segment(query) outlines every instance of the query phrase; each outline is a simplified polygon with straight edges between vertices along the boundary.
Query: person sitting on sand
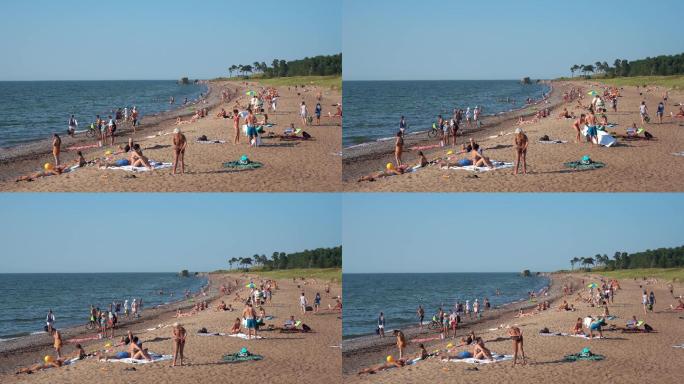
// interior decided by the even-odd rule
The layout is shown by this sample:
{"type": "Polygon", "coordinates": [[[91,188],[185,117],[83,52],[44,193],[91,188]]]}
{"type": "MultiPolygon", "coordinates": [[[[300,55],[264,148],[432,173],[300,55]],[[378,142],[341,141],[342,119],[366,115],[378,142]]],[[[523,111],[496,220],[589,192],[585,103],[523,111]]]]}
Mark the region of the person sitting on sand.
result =
{"type": "Polygon", "coordinates": [[[680,106],[678,113],[677,112],[676,117],[684,117],[684,106],[680,106]]]}
{"type": "Polygon", "coordinates": [[[15,372],[15,374],[20,374],[24,373],[27,374],[31,374],[38,371],[47,369],[55,367],[62,367],[64,363],[62,359],[58,359],[47,363],[39,363],[34,365],[30,367],[22,368],[15,372]]]}
{"type": "Polygon", "coordinates": [[[407,342],[405,336],[402,331],[398,330],[393,330],[393,334],[396,338],[396,344],[399,351],[399,359],[402,359],[403,355],[403,352],[407,344],[407,342]]]}
{"type": "Polygon", "coordinates": [[[679,311],[684,310],[684,300],[683,302],[681,297],[679,298],[678,299],[678,303],[676,307],[671,304],[670,307],[672,310],[679,311]]]}
{"type": "Polygon", "coordinates": [[[515,165],[514,175],[517,175],[520,164],[522,161],[522,168],[523,174],[527,174],[526,167],[526,154],[529,142],[528,138],[520,127],[515,129],[514,143],[516,152],[516,156],[515,165]]]}
{"type": "Polygon", "coordinates": [[[172,332],[172,336],[174,344],[173,362],[171,366],[174,367],[176,366],[177,358],[180,357],[180,366],[183,366],[184,349],[186,338],[187,333],[184,327],[179,323],[177,322],[173,324],[172,332]]]}
{"type": "Polygon", "coordinates": [[[357,182],[368,181],[375,181],[380,178],[404,174],[406,168],[402,167],[395,168],[392,163],[387,163],[386,170],[378,172],[368,175],[362,177],[357,180],[357,182]]]}
{"type": "Polygon", "coordinates": [[[86,352],[85,351],[82,347],[81,344],[76,344],[75,347],[76,351],[74,353],[72,357],[73,359],[82,360],[86,358],[87,356],[86,352]]]}
{"type": "Polygon", "coordinates": [[[229,117],[225,109],[226,108],[221,108],[221,111],[215,116],[218,118],[227,118],[229,117]]]}
{"type": "Polygon", "coordinates": [[[230,330],[230,334],[237,334],[241,333],[241,321],[239,317],[237,318],[236,318],[230,330]]]}
{"type": "Polygon", "coordinates": [[[567,108],[563,108],[563,111],[559,114],[558,119],[562,119],[563,118],[568,119],[572,118],[572,115],[568,112],[567,108]]]}
{"type": "Polygon", "coordinates": [[[559,305],[557,312],[558,311],[568,311],[569,309],[569,305],[566,300],[563,300],[563,303],[559,305]]]}
{"type": "Polygon", "coordinates": [[[581,135],[582,129],[586,123],[586,118],[585,114],[581,114],[579,118],[580,119],[575,120],[572,127],[575,129],[576,133],[576,142],[579,143],[581,142],[581,135]]]}
{"type": "Polygon", "coordinates": [[[473,165],[477,167],[482,167],[486,166],[493,170],[494,166],[491,162],[489,158],[481,154],[479,150],[479,144],[474,143],[470,152],[473,165]]]}
{"type": "Polygon", "coordinates": [[[181,133],[180,128],[175,128],[173,136],[173,144],[174,154],[173,169],[172,174],[176,175],[177,167],[178,163],[180,163],[180,173],[183,174],[185,165],[184,162],[184,154],[188,144],[185,135],[181,133]]]}
{"type": "Polygon", "coordinates": [[[475,345],[473,346],[472,353],[474,359],[481,360],[488,359],[494,361],[493,357],[490,350],[486,348],[483,339],[479,336],[475,341],[475,345]]]}
{"type": "Polygon", "coordinates": [[[417,155],[418,155],[419,159],[419,163],[416,165],[421,168],[425,167],[430,164],[430,163],[425,156],[422,151],[418,151],[417,155]]]}
{"type": "Polygon", "coordinates": [[[134,146],[129,158],[130,165],[134,167],[141,167],[145,166],[149,169],[153,169],[150,163],[148,158],[144,156],[140,145],[136,143],[134,146]]]}
{"type": "Polygon", "coordinates": [[[579,317],[576,322],[574,326],[571,330],[571,334],[577,335],[582,334],[584,334],[583,329],[583,321],[581,317],[579,317]]]}

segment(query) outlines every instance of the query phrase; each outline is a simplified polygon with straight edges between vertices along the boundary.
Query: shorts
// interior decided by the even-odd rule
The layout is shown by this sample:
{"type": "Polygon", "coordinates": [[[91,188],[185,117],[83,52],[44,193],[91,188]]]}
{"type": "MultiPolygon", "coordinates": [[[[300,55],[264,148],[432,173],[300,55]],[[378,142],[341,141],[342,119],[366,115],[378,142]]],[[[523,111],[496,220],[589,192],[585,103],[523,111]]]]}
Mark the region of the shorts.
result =
{"type": "Polygon", "coordinates": [[[254,319],[246,319],[246,325],[245,323],[246,328],[251,329],[255,329],[256,327],[256,320],[254,319]]]}
{"type": "Polygon", "coordinates": [[[247,136],[252,137],[254,136],[255,138],[257,135],[257,131],[256,127],[252,126],[248,126],[247,129],[247,136]]]}

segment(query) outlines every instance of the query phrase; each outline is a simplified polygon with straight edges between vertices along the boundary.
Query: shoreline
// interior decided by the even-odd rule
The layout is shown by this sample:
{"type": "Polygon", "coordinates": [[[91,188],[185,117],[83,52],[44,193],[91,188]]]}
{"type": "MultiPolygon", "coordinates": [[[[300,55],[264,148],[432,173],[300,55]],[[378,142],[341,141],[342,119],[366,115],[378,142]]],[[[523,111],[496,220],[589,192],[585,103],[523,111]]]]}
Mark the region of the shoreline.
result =
{"type": "MultiPolygon", "coordinates": [[[[549,108],[553,117],[553,110],[564,103],[563,98],[563,92],[573,86],[569,82],[543,81],[549,84],[550,89],[546,100],[541,100],[522,108],[493,115],[488,115],[484,117],[480,128],[460,129],[458,137],[461,143],[468,137],[473,137],[478,143],[486,142],[492,135],[503,136],[504,130],[509,129],[508,125],[517,126],[517,121],[520,117],[524,118],[536,114],[535,108],[549,108]]],[[[343,170],[343,182],[347,183],[354,182],[359,177],[382,167],[377,165],[394,159],[394,143],[391,137],[377,141],[373,141],[343,148],[342,154],[343,170]]],[[[404,153],[407,158],[415,151],[409,148],[423,146],[436,143],[437,138],[429,138],[426,131],[408,132],[404,138],[404,153]]],[[[429,159],[434,154],[450,147],[446,146],[432,149],[422,150],[429,159]]]]}
{"type": "MultiPolygon", "coordinates": [[[[396,352],[396,343],[395,339],[388,330],[384,339],[374,334],[351,339],[343,339],[342,346],[343,362],[343,375],[350,377],[349,375],[355,375],[358,370],[379,363],[387,356],[396,352]]],[[[491,333],[488,329],[499,328],[503,325],[512,323],[519,320],[510,316],[521,309],[526,310],[536,307],[537,303],[531,303],[526,300],[506,304],[486,311],[481,319],[468,321],[463,318],[458,328],[458,336],[463,336],[473,330],[480,335],[491,333]]],[[[547,295],[543,296],[544,301],[549,301],[553,309],[553,303],[563,296],[562,287],[569,280],[575,282],[578,278],[565,275],[558,276],[554,273],[543,273],[549,280],[547,295]]],[[[409,342],[409,346],[415,350],[416,344],[409,341],[418,337],[423,338],[431,336],[438,336],[439,332],[425,328],[421,329],[416,325],[402,329],[409,342]]],[[[434,350],[437,345],[447,342],[450,338],[422,342],[428,351],[434,350]]]]}

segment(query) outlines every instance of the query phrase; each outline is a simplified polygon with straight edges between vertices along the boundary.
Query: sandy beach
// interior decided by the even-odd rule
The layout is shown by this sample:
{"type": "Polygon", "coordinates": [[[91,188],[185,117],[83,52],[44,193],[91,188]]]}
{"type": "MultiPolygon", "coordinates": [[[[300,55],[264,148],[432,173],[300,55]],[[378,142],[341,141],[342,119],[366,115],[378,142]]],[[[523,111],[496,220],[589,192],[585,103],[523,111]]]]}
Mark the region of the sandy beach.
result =
{"type": "MultiPolygon", "coordinates": [[[[266,323],[280,326],[292,315],[312,328],[312,333],[280,333],[276,331],[259,332],[263,339],[247,340],[226,336],[198,336],[197,331],[204,327],[210,332],[228,333],[235,318],[240,316],[243,306],[233,299],[233,295],[222,296],[218,291],[219,285],[237,280],[242,287],[248,280],[259,281],[258,275],[212,274],[210,278],[211,283],[208,295],[210,308],[188,317],[174,318],[176,308],[187,308],[188,302],[174,305],[166,311],[145,317],[144,321],[131,324],[117,332],[122,333],[129,327],[143,342],[146,349],[161,354],[172,354],[171,324],[176,321],[181,322],[188,332],[185,353],[188,365],[183,367],[170,367],[169,361],[140,365],[134,365],[99,361],[94,358],[88,358],[69,366],[42,371],[29,375],[15,375],[14,371],[20,367],[32,365],[42,360],[42,356],[55,353],[50,346],[50,337],[44,336],[35,346],[3,351],[0,363],[0,383],[21,383],[87,382],[119,383],[194,382],[205,383],[229,381],[236,377],[261,382],[298,383],[318,383],[321,379],[338,381],[341,370],[341,320],[338,312],[322,310],[317,314],[309,312],[304,316],[299,313],[298,298],[302,290],[312,300],[317,291],[322,294],[322,309],[335,304],[335,297],[341,295],[341,285],[331,283],[329,295],[325,293],[326,281],[307,280],[294,282],[290,279],[278,280],[278,290],[274,291],[272,303],[264,306],[267,314],[275,317],[266,323]],[[221,361],[222,355],[239,352],[244,346],[252,353],[262,355],[264,360],[227,364],[221,361]],[[214,311],[220,299],[234,306],[235,311],[214,311]]],[[[82,343],[87,352],[103,348],[104,339],[82,343]]],[[[73,352],[73,344],[66,343],[63,352],[69,354],[73,352]]],[[[241,296],[248,294],[248,289],[242,288],[241,296]]]]}
{"type": "MultiPolygon", "coordinates": [[[[530,141],[527,157],[528,174],[515,176],[511,168],[476,173],[460,170],[448,170],[432,165],[412,173],[383,178],[370,182],[356,182],[359,177],[383,170],[386,163],[394,161],[394,141],[389,141],[343,150],[343,182],[345,191],[380,192],[542,192],[574,191],[581,192],[645,192],[649,191],[672,192],[684,190],[684,157],[672,155],[684,151],[684,119],[670,118],[670,111],[677,113],[679,103],[684,102],[684,92],[671,90],[666,106],[663,125],[655,123],[655,107],[662,98],[664,88],[650,87],[645,90],[629,86],[621,87],[617,113],[607,112],[609,122],[618,124],[607,131],[623,135],[633,122],[640,126],[639,105],[642,100],[647,101],[652,121],[643,127],[656,138],[650,141],[618,139],[618,144],[609,148],[575,143],[575,132],[572,126],[573,120],[556,118],[565,107],[578,116],[586,111],[575,108],[576,102],[563,102],[562,93],[573,87],[580,87],[584,95],[591,89],[602,90],[599,84],[582,81],[553,81],[554,89],[547,105],[538,106],[551,108],[551,116],[522,126],[530,141]],[[584,155],[589,155],[592,160],[605,163],[605,168],[585,171],[577,171],[564,167],[563,163],[580,160],[584,155]],[[544,144],[537,142],[545,134],[552,140],[567,141],[561,144],[544,144]]],[[[480,130],[467,130],[458,138],[457,153],[461,144],[471,138],[480,144],[491,161],[514,162],[513,134],[519,115],[526,115],[526,121],[533,112],[529,108],[485,120],[480,130]]],[[[412,165],[418,164],[417,150],[406,150],[412,147],[438,144],[436,139],[428,140],[425,133],[407,136],[405,140],[403,161],[412,165]]],[[[450,147],[423,150],[428,160],[445,157],[450,147]]],[[[583,104],[588,105],[591,97],[585,96],[583,104]]]]}
{"type": "MultiPolygon", "coordinates": [[[[44,163],[53,161],[49,142],[44,141],[30,145],[28,150],[4,150],[0,160],[0,191],[45,192],[232,192],[336,191],[341,189],[341,119],[327,116],[335,113],[334,105],[341,102],[340,90],[310,86],[303,90],[285,86],[277,87],[279,95],[278,112],[269,115],[269,121],[276,124],[266,130],[280,134],[293,123],[314,137],[307,141],[282,141],[276,138],[264,138],[260,148],[249,147],[247,137],[242,137],[239,145],[234,145],[232,120],[215,117],[222,107],[231,112],[236,102],[243,106],[247,105],[249,96],[244,94],[248,90],[260,87],[254,83],[215,81],[209,83],[209,93],[205,103],[198,106],[209,108],[208,116],[194,123],[178,125],[189,141],[185,157],[186,175],[172,175],[170,169],[162,169],[149,172],[131,172],[88,166],[65,174],[40,178],[30,182],[14,182],[18,176],[38,172],[44,163]],[[323,115],[320,126],[315,125],[303,127],[299,115],[299,103],[305,101],[312,115],[318,91],[322,94],[323,115]],[[244,154],[252,160],[263,163],[263,167],[255,170],[237,170],[223,167],[224,162],[239,160],[244,154]],[[222,140],[226,143],[200,144],[195,140],[203,135],[210,140],[222,140]],[[232,99],[222,102],[221,97],[223,90],[229,91],[232,99]]],[[[134,135],[127,127],[116,136],[116,144],[125,144],[132,135],[134,141],[142,146],[145,157],[158,162],[173,162],[172,132],[176,126],[176,116],[183,116],[183,120],[188,121],[195,105],[155,117],[143,117],[142,124],[134,135]]],[[[69,147],[95,143],[94,139],[70,138],[64,134],[62,145],[62,163],[73,162],[76,158],[76,150],[68,151],[69,147]]],[[[112,147],[83,149],[86,161],[105,156],[106,150],[117,151],[112,147]]],[[[125,157],[118,154],[112,160],[125,157]]]]}
{"type": "MultiPolygon", "coordinates": [[[[370,375],[356,375],[357,370],[382,363],[388,354],[397,355],[394,338],[382,341],[375,335],[373,344],[344,341],[344,382],[402,383],[431,382],[485,383],[498,382],[545,383],[550,380],[561,383],[593,382],[638,383],[647,382],[676,383],[681,381],[682,357],[684,350],[672,347],[684,342],[683,313],[666,310],[674,302],[664,282],[650,282],[631,280],[620,280],[621,289],[617,291],[614,304],[609,305],[611,314],[618,317],[607,322],[622,327],[634,315],[652,326],[658,332],[635,334],[604,330],[604,339],[586,339],[564,336],[540,336],[539,331],[546,326],[551,332],[569,332],[578,317],[601,315],[602,310],[568,298],[568,302],[575,305],[576,311],[556,311],[563,298],[558,292],[560,286],[567,284],[583,286],[592,281],[598,281],[596,276],[576,274],[554,274],[552,288],[548,296],[552,308],[529,317],[514,318],[515,311],[503,312],[491,318],[487,314],[484,321],[459,330],[458,337],[473,330],[484,339],[486,345],[493,353],[512,354],[512,343],[508,338],[506,325],[516,325],[523,331],[525,352],[528,359],[528,365],[512,367],[511,361],[476,365],[457,362],[445,362],[436,357],[402,368],[396,368],[370,375]],[[562,362],[565,355],[581,352],[587,346],[593,353],[604,355],[605,359],[601,361],[562,362]],[[644,314],[641,304],[641,286],[655,293],[657,300],[654,313],[644,314]]],[[[445,348],[452,339],[425,343],[428,352],[445,348]]],[[[408,343],[407,354],[412,356],[418,353],[416,343],[408,343]]],[[[683,294],[681,284],[676,284],[674,295],[683,294]]]]}

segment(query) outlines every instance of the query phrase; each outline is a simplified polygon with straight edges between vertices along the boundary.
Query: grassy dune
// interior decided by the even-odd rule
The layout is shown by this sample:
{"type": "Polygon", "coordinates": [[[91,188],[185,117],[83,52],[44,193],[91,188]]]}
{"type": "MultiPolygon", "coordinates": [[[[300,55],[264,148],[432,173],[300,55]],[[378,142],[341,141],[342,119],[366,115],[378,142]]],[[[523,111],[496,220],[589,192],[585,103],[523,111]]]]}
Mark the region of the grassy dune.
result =
{"type": "Polygon", "coordinates": [[[252,270],[251,273],[254,273],[264,277],[275,279],[288,279],[302,277],[319,279],[331,281],[341,281],[342,277],[342,270],[339,268],[330,268],[322,269],[312,268],[310,269],[292,269],[269,271],[264,271],[252,270]]]}
{"type": "Polygon", "coordinates": [[[284,86],[307,85],[314,85],[323,87],[341,89],[342,87],[342,76],[297,76],[291,77],[265,78],[261,78],[258,74],[247,79],[235,77],[231,78],[218,78],[213,81],[221,81],[225,80],[232,81],[251,81],[258,82],[261,84],[271,86],[284,86]]]}
{"type": "MultiPolygon", "coordinates": [[[[599,269],[594,269],[590,272],[607,277],[619,279],[633,279],[650,278],[652,277],[660,280],[680,282],[684,282],[684,268],[645,268],[641,269],[626,269],[622,270],[606,271],[599,269]]],[[[584,274],[588,272],[580,270],[570,271],[564,271],[564,273],[580,273],[584,274]]]]}
{"type": "MultiPolygon", "coordinates": [[[[628,77],[606,78],[595,77],[584,81],[589,82],[597,82],[617,86],[637,86],[649,85],[666,87],[672,89],[684,89],[684,75],[675,75],[673,76],[644,76],[628,77]]],[[[563,80],[580,80],[577,78],[572,79],[570,78],[563,78],[563,80]]]]}

